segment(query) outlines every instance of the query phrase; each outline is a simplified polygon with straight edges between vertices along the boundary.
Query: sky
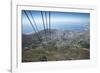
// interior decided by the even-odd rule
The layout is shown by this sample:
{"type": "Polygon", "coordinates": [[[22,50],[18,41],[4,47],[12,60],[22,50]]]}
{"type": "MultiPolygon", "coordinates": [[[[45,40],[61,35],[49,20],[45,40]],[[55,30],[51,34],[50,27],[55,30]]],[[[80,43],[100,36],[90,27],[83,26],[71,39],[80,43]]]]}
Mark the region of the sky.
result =
{"type": "MultiPolygon", "coordinates": [[[[50,18],[51,16],[50,20],[51,26],[52,29],[56,29],[69,30],[75,28],[81,28],[81,30],[83,26],[88,25],[89,25],[90,21],[90,14],[88,13],[81,13],[77,12],[79,13],[73,12],[51,12],[50,10],[50,18]]],[[[28,34],[29,33],[33,33],[36,31],[34,30],[39,31],[44,29],[43,26],[44,28],[43,23],[41,12],[41,11],[27,10],[22,10],[22,17],[21,15],[22,19],[21,17],[22,21],[22,33],[28,34]],[[34,26],[35,30],[31,27],[34,26]],[[37,27],[38,30],[36,30],[36,25],[37,27]]],[[[45,24],[45,28],[47,28],[49,23],[49,12],[47,11],[43,11],[42,10],[44,22],[45,24]],[[46,23],[46,19],[47,17],[47,21],[46,23]]]]}

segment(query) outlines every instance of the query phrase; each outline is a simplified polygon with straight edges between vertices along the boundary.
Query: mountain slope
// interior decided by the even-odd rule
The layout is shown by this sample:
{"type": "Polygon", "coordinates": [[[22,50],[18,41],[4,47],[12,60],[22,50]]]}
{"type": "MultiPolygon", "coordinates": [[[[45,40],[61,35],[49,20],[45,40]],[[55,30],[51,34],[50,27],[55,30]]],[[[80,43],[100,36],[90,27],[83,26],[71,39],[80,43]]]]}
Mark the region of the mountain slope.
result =
{"type": "MultiPolygon", "coordinates": [[[[71,30],[73,31],[66,30],[62,30],[52,29],[51,31],[45,34],[45,31],[43,30],[38,32],[38,33],[27,35],[23,34],[22,37],[22,58],[23,60],[21,61],[25,62],[29,62],[42,61],[49,61],[70,60],[88,59],[90,58],[90,49],[89,51],[90,45],[90,34],[89,29],[86,29],[82,31],[77,31],[71,30]],[[41,41],[39,39],[40,37],[41,41]]],[[[48,31],[47,29],[46,32],[48,31]]]]}

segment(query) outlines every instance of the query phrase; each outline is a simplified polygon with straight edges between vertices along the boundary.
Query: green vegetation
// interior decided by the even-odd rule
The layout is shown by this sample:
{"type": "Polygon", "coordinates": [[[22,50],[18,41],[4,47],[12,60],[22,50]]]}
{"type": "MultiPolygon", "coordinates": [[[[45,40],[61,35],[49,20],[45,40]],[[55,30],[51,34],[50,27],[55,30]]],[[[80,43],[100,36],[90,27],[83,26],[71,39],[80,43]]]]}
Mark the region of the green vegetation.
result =
{"type": "Polygon", "coordinates": [[[40,34],[42,41],[38,40],[38,36],[37,38],[36,34],[27,35],[23,35],[22,38],[22,62],[32,62],[47,61],[54,61],[69,60],[79,60],[90,59],[90,35],[89,30],[81,31],[82,32],[70,31],[66,31],[56,30],[52,30],[51,34],[52,36],[51,38],[49,35],[45,37],[45,34],[43,32],[45,31],[40,31],[40,34]],[[47,37],[47,39],[45,38],[47,37]]]}
{"type": "Polygon", "coordinates": [[[37,45],[32,45],[32,47],[27,50],[23,50],[22,55],[22,61],[25,62],[31,62],[46,61],[52,61],[67,60],[76,60],[85,59],[89,59],[90,55],[89,57],[90,52],[89,51],[89,47],[87,43],[83,41],[79,41],[79,42],[67,44],[66,45],[64,44],[63,46],[59,46],[61,47],[56,46],[56,43],[49,42],[49,44],[45,45],[41,45],[35,46],[37,45]]]}

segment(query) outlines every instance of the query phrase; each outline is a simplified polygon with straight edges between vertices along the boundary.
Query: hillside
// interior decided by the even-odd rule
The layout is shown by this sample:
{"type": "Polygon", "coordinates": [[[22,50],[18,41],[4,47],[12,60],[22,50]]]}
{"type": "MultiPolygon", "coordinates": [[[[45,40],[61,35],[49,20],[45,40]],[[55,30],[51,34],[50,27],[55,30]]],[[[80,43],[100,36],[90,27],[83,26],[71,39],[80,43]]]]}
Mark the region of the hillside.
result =
{"type": "Polygon", "coordinates": [[[83,31],[69,30],[63,30],[53,29],[49,32],[47,32],[48,30],[45,31],[48,33],[45,34],[44,30],[40,31],[37,33],[27,35],[23,34],[22,35],[22,61],[25,62],[29,62],[44,61],[52,61],[67,60],[74,60],[89,59],[90,57],[90,49],[89,51],[90,45],[90,34],[89,29],[81,30],[83,31]],[[41,40],[38,39],[40,38],[41,40]]]}

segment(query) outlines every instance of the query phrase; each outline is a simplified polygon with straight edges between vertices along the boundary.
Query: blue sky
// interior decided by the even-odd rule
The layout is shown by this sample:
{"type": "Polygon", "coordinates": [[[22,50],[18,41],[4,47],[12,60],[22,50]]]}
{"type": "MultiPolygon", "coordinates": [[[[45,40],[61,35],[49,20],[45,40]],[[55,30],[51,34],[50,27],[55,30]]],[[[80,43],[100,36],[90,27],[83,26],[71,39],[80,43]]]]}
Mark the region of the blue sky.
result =
{"type": "MultiPolygon", "coordinates": [[[[88,13],[83,13],[69,12],[50,12],[51,16],[51,28],[54,29],[58,29],[67,30],[73,28],[78,28],[85,25],[89,25],[90,21],[90,14],[88,13]],[[77,26],[79,27],[76,27],[77,26]]],[[[33,24],[33,27],[35,25],[32,18],[29,10],[25,10],[25,11],[24,13],[24,10],[22,10],[22,33],[34,33],[34,30],[33,30],[31,25],[25,13],[26,11],[27,14],[33,24]]],[[[42,18],[41,13],[42,12],[38,11],[31,10],[32,15],[39,31],[44,29],[43,26],[42,18]]],[[[47,22],[49,22],[49,15],[48,17],[49,14],[47,10],[46,14],[47,12],[47,22]]],[[[43,14],[44,17],[45,17],[45,12],[43,11],[42,10],[43,14]]],[[[46,22],[45,18],[44,19],[45,24],[46,22]]]]}

